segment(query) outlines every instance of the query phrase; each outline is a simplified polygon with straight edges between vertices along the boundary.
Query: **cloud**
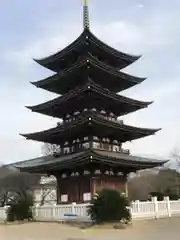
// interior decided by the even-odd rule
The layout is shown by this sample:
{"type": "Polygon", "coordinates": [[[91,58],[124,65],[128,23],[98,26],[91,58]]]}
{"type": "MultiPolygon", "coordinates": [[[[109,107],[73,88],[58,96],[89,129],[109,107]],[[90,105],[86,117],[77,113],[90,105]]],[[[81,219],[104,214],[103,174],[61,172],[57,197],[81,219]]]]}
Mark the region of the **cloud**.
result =
{"type": "Polygon", "coordinates": [[[139,7],[140,9],[145,7],[144,4],[139,3],[138,5],[138,9],[139,7]]]}

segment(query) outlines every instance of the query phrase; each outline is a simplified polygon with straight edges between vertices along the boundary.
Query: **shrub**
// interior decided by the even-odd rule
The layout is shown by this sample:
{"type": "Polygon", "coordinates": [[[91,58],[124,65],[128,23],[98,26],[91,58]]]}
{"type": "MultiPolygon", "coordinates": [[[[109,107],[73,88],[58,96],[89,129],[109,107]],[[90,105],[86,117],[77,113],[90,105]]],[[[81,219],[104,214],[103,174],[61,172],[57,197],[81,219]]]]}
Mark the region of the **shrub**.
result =
{"type": "Polygon", "coordinates": [[[169,196],[169,199],[172,200],[176,200],[180,199],[180,196],[178,192],[177,192],[173,189],[166,189],[164,192],[164,196],[169,196]]]}
{"type": "Polygon", "coordinates": [[[7,210],[7,221],[17,221],[28,220],[32,220],[33,218],[32,210],[33,202],[33,197],[30,195],[26,195],[28,196],[21,197],[17,197],[17,199],[13,199],[9,204],[9,206],[7,210]]]}
{"type": "Polygon", "coordinates": [[[150,195],[150,197],[157,197],[158,202],[159,201],[162,201],[164,198],[164,194],[160,192],[152,192],[148,195],[150,195]]]}
{"type": "Polygon", "coordinates": [[[92,221],[98,224],[106,222],[112,222],[119,221],[123,220],[123,221],[127,222],[131,220],[131,216],[130,212],[129,203],[128,199],[117,191],[112,189],[105,189],[101,191],[97,197],[93,198],[91,202],[91,205],[88,210],[88,214],[91,217],[92,221]]]}

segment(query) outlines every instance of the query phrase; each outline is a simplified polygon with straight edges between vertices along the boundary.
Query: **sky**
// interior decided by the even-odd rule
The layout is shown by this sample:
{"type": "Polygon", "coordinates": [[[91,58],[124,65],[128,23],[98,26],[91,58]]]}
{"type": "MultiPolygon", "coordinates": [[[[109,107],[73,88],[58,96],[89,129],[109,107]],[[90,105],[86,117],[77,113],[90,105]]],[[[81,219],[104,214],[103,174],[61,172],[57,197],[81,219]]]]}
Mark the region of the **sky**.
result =
{"type": "MultiPolygon", "coordinates": [[[[136,76],[147,77],[146,81],[141,84],[123,92],[122,95],[146,101],[155,101],[150,107],[123,117],[125,123],[140,127],[157,128],[163,129],[155,135],[125,144],[126,147],[131,149],[132,154],[165,158],[169,157],[174,148],[178,148],[180,141],[180,45],[180,0],[116,0],[110,1],[98,0],[89,0],[90,16],[90,26],[93,33],[103,41],[121,51],[136,55],[142,54],[142,58],[122,71],[136,76]]],[[[0,128],[0,163],[10,163],[40,156],[42,152],[42,144],[24,139],[18,133],[29,133],[47,129],[56,125],[56,119],[32,112],[24,107],[27,105],[35,105],[49,100],[57,96],[35,87],[28,82],[40,80],[53,74],[50,70],[45,69],[33,61],[33,58],[41,58],[56,52],[69,44],[79,36],[83,28],[82,19],[82,0],[39,0],[35,1],[9,0],[2,0],[0,11],[0,27],[1,31],[0,44],[0,103],[1,107],[0,128]]]]}

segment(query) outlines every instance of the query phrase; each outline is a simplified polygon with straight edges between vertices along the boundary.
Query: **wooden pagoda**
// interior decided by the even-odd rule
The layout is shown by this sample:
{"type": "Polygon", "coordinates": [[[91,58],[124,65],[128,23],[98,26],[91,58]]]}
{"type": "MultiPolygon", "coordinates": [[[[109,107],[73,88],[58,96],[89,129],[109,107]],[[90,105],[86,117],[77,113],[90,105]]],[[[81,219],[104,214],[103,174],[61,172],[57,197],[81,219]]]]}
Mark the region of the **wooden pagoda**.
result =
{"type": "Polygon", "coordinates": [[[98,39],[91,31],[89,27],[89,11],[87,3],[84,4],[84,28],[82,33],[75,41],[65,48],[57,53],[48,57],[35,61],[42,66],[48,68],[56,73],[48,78],[33,83],[36,87],[44,89],[61,95],[55,99],[36,106],[28,107],[32,111],[62,119],[63,121],[57,124],[54,128],[39,132],[22,135],[28,139],[58,145],[59,146],[59,152],[52,155],[41,157],[17,164],[17,166],[21,171],[54,175],[57,179],[57,203],[89,201],[94,193],[96,193],[103,188],[114,188],[127,193],[127,187],[126,182],[128,174],[139,170],[161,166],[165,161],[132,156],[129,150],[123,148],[123,143],[136,139],[142,138],[156,133],[159,129],[142,128],[126,125],[122,120],[118,120],[118,117],[146,107],[153,102],[143,102],[128,98],[117,94],[119,92],[142,82],[145,78],[135,77],[124,73],[120,70],[136,61],[141,56],[133,56],[126,54],[114,49],[98,39]]]}

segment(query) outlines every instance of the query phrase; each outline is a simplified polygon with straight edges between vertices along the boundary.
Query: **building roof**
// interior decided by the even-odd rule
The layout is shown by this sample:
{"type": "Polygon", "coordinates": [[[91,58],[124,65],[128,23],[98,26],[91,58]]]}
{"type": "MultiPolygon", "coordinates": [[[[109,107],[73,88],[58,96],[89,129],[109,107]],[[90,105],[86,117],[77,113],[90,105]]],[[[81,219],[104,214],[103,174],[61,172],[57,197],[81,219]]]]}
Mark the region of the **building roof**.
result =
{"type": "Polygon", "coordinates": [[[62,50],[48,57],[42,59],[36,60],[39,64],[56,72],[58,72],[63,69],[67,68],[75,62],[76,62],[79,57],[85,54],[90,53],[95,56],[102,61],[107,63],[111,66],[120,69],[125,67],[137,60],[141,56],[135,56],[128,54],[123,53],[109,46],[97,38],[90,30],[89,12],[89,8],[86,0],[84,0],[83,11],[83,31],[77,39],[62,50]]]}
{"type": "Polygon", "coordinates": [[[95,84],[92,80],[88,79],[86,84],[83,84],[83,86],[79,86],[73,90],[64,95],[47,102],[34,106],[26,107],[33,111],[47,115],[59,118],[63,118],[65,115],[74,113],[74,112],[78,111],[82,112],[85,109],[89,109],[96,108],[100,110],[104,109],[110,112],[113,112],[116,116],[120,116],[146,107],[153,102],[145,102],[136,100],[116,94],[111,92],[107,89],[102,89],[99,85],[95,84]]]}
{"type": "MultiPolygon", "coordinates": [[[[37,106],[30,107],[32,110],[37,111],[57,117],[57,112],[63,110],[58,116],[65,113],[66,109],[71,110],[79,104],[83,104],[87,98],[85,93],[89,92],[94,95],[92,99],[97,105],[97,99],[101,98],[100,102],[108,107],[107,112],[115,103],[121,114],[132,111],[150,104],[115,95],[116,93],[129,88],[138,84],[145,80],[145,78],[135,77],[120,71],[123,68],[137,60],[140,56],[132,56],[118,51],[101,41],[93,35],[89,28],[89,15],[87,3],[84,6],[84,29],[81,35],[75,41],[65,48],[57,53],[43,59],[35,60],[39,64],[56,72],[57,74],[42,80],[32,83],[38,87],[64,96],[37,106]],[[91,92],[88,90],[89,78],[94,82],[91,92]],[[77,90],[77,87],[85,85],[86,89],[82,87],[77,90]],[[69,106],[74,103],[73,107],[69,106]]],[[[126,125],[121,122],[110,120],[96,112],[88,110],[69,122],[65,122],[53,128],[43,131],[30,134],[22,134],[28,139],[61,145],[66,141],[70,142],[78,138],[82,138],[88,136],[97,136],[100,138],[108,138],[111,140],[117,140],[121,143],[148,136],[156,133],[159,129],[140,128],[126,125]]],[[[160,166],[167,161],[159,161],[152,159],[138,157],[122,153],[95,150],[91,149],[65,155],[50,156],[37,158],[27,162],[15,164],[22,171],[51,174],[55,171],[63,171],[78,168],[84,169],[92,166],[96,169],[107,166],[112,168],[117,171],[119,169],[124,172],[129,172],[160,166]]]]}
{"type": "Polygon", "coordinates": [[[23,171],[39,173],[51,172],[58,170],[58,171],[63,170],[72,169],[78,166],[85,166],[85,164],[95,165],[102,164],[116,168],[120,167],[122,171],[123,170],[128,172],[133,171],[138,171],[136,170],[151,168],[163,165],[166,161],[159,160],[134,156],[117,152],[111,152],[99,150],[85,150],[80,152],[64,155],[55,156],[51,155],[43,157],[32,159],[31,161],[15,163],[14,166],[23,171]]]}
{"type": "Polygon", "coordinates": [[[78,86],[86,82],[89,77],[97,84],[104,88],[108,89],[113,92],[119,92],[140,83],[147,78],[143,78],[137,77],[121,72],[114,68],[100,61],[89,53],[84,56],[80,58],[73,64],[64,70],[60,71],[59,73],[45,79],[36,82],[32,82],[33,85],[40,88],[59,94],[64,94],[78,86]]]}
{"type": "Polygon", "coordinates": [[[49,129],[44,131],[28,134],[21,134],[28,139],[55,144],[60,144],[61,142],[74,140],[75,139],[91,135],[92,136],[98,136],[104,138],[116,139],[122,142],[130,141],[136,139],[148,136],[153,134],[162,129],[156,129],[142,128],[126,125],[118,121],[113,121],[107,120],[99,114],[90,111],[84,113],[84,115],[80,115],[79,118],[70,122],[61,124],[54,128],[49,129]]]}
{"type": "Polygon", "coordinates": [[[123,53],[111,47],[100,40],[88,29],[86,28],[75,41],[74,41],[66,47],[60,51],[50,56],[40,59],[35,59],[36,62],[45,67],[53,71],[57,72],[61,71],[66,68],[69,68],[70,65],[77,61],[78,57],[83,55],[88,53],[88,52],[100,59],[104,62],[108,62],[109,65],[118,69],[121,69],[131,64],[140,58],[140,56],[135,56],[128,54],[123,53]]]}

